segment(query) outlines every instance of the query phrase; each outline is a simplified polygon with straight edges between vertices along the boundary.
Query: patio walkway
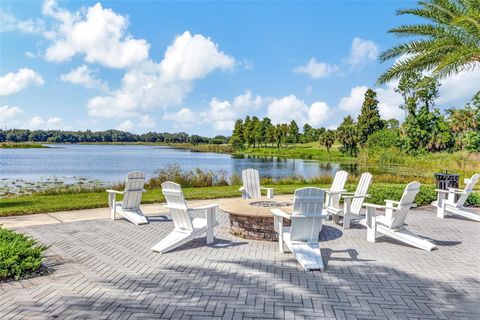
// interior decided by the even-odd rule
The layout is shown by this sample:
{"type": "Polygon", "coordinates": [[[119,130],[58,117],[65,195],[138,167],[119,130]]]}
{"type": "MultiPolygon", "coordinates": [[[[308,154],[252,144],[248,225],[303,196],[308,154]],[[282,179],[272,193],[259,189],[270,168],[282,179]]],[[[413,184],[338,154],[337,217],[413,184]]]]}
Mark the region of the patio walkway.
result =
{"type": "Polygon", "coordinates": [[[350,319],[480,319],[480,223],[456,218],[436,219],[432,208],[422,208],[411,211],[407,220],[410,228],[419,234],[435,241],[439,247],[435,252],[426,252],[383,238],[376,244],[366,242],[366,230],[360,227],[345,231],[328,221],[321,232],[322,253],[327,269],[323,272],[303,272],[290,254],[278,254],[276,243],[252,241],[234,237],[228,233],[228,215],[219,213],[220,226],[216,230],[217,241],[208,247],[202,238],[187,244],[173,252],[163,255],[152,252],[150,248],[173,228],[173,224],[166,216],[156,215],[149,225],[135,226],[123,220],[95,219],[95,210],[88,211],[90,220],[73,219],[69,222],[54,222],[42,224],[33,217],[27,219],[30,223],[17,224],[17,230],[28,234],[49,245],[47,263],[55,271],[50,275],[0,285],[0,319],[268,319],[276,318],[297,319],[321,319],[325,318],[350,319]]]}

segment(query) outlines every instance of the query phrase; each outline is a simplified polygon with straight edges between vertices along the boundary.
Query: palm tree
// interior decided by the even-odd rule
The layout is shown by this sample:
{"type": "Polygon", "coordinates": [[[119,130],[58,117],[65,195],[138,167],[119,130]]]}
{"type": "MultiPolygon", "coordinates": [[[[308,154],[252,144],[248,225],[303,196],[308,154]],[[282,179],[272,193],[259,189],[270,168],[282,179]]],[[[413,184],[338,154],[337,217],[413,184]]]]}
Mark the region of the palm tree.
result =
{"type": "Polygon", "coordinates": [[[378,82],[385,83],[412,72],[431,72],[435,78],[442,78],[466,70],[472,70],[480,66],[480,0],[429,0],[418,2],[419,8],[399,10],[397,15],[412,15],[426,19],[428,23],[405,25],[389,30],[400,37],[412,36],[417,38],[398,45],[384,52],[379,56],[382,62],[393,59],[397,59],[393,66],[379,77],[378,82]]]}

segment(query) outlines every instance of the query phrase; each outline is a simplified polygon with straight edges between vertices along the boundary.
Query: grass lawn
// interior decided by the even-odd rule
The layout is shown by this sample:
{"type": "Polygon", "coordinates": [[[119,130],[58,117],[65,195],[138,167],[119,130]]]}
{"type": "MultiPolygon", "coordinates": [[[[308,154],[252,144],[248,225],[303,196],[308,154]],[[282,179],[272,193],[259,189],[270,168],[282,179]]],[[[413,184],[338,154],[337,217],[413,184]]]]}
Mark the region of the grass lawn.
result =
{"type": "Polygon", "coordinates": [[[47,146],[43,145],[39,143],[13,143],[7,142],[9,143],[0,143],[0,149],[17,149],[36,148],[50,148],[47,146]]]}
{"type": "MultiPolygon", "coordinates": [[[[23,196],[7,197],[0,200],[0,216],[5,216],[52,212],[94,208],[108,207],[106,192],[84,192],[78,193],[55,194],[51,195],[43,194],[35,194],[23,196]]],[[[232,197],[239,197],[240,194],[238,190],[239,186],[223,186],[219,187],[209,187],[187,188],[183,189],[187,200],[202,199],[210,199],[232,197]]],[[[385,199],[399,200],[406,184],[398,184],[374,183],[370,188],[369,193],[371,196],[368,202],[382,204],[385,199]]],[[[430,203],[435,200],[436,195],[433,185],[424,185],[416,199],[417,205],[422,205],[430,203]]],[[[157,203],[164,202],[164,198],[159,189],[149,190],[143,195],[142,204],[157,203]]],[[[265,185],[275,188],[275,194],[289,194],[293,193],[295,189],[308,186],[309,185],[289,184],[287,185],[265,185]]],[[[480,194],[473,194],[469,199],[470,203],[480,206],[480,194]]],[[[353,191],[357,185],[350,183],[347,187],[348,191],[353,191]]],[[[316,184],[315,187],[328,187],[328,185],[320,185],[316,184]]]]}

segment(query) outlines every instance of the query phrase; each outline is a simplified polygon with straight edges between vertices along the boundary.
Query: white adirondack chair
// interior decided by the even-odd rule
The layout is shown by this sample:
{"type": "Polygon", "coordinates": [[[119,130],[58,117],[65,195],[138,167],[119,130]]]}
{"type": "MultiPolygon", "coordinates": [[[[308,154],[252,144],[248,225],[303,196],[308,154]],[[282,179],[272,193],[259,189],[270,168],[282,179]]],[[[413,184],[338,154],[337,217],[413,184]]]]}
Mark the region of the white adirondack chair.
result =
{"type": "Polygon", "coordinates": [[[361,176],[355,192],[356,193],[342,193],[341,196],[344,200],[343,208],[337,208],[333,206],[326,208],[326,211],[333,217],[333,221],[338,224],[341,216],[343,216],[343,228],[346,229],[350,228],[350,224],[352,220],[359,220],[362,218],[361,211],[365,198],[369,196],[367,193],[372,180],[372,174],[365,172],[361,176]]]}
{"type": "Polygon", "coordinates": [[[348,177],[348,172],[341,170],[342,171],[337,171],[334,177],[332,184],[330,188],[325,190],[326,194],[325,203],[324,207],[326,208],[328,207],[333,208],[340,209],[340,198],[341,194],[346,192],[345,187],[346,182],[348,177]]]}
{"type": "Polygon", "coordinates": [[[323,270],[324,267],[320,251],[319,234],[322,228],[322,220],[328,216],[322,214],[324,197],[324,190],[317,188],[308,187],[310,188],[302,188],[295,191],[292,215],[286,213],[279,209],[272,209],[271,211],[274,216],[274,226],[276,231],[279,235],[279,246],[280,252],[284,253],[284,243],[306,271],[319,269],[323,270]],[[283,218],[291,220],[291,227],[283,227],[283,218]]]}
{"type": "Polygon", "coordinates": [[[206,233],[206,243],[210,244],[214,242],[214,227],[219,224],[216,221],[216,212],[218,205],[214,204],[193,208],[188,208],[180,185],[173,182],[164,182],[162,185],[162,191],[167,202],[166,206],[169,210],[175,226],[174,230],[168,235],[154,246],[151,249],[156,252],[165,253],[170,251],[206,233]],[[192,218],[190,214],[194,212],[205,212],[205,218],[192,218]]]}
{"type": "Polygon", "coordinates": [[[143,189],[145,181],[145,174],[142,172],[132,172],[127,175],[124,191],[106,190],[109,194],[109,198],[108,200],[111,211],[111,219],[115,220],[117,213],[136,225],[147,224],[148,220],[142,212],[141,205],[142,193],[146,191],[143,189]],[[116,201],[116,194],[123,195],[123,201],[116,201]]]}
{"type": "Polygon", "coordinates": [[[435,189],[438,193],[437,202],[437,218],[443,218],[447,215],[456,214],[475,221],[480,221],[480,215],[470,211],[467,208],[463,207],[468,197],[473,190],[474,186],[477,184],[480,179],[480,174],[475,174],[469,179],[465,179],[466,187],[462,190],[451,188],[445,190],[435,189]],[[459,195],[458,200],[455,200],[457,194],[459,195]]]}
{"type": "Polygon", "coordinates": [[[242,192],[242,198],[247,199],[261,199],[261,191],[262,189],[267,191],[267,198],[272,199],[274,195],[274,189],[272,188],[260,187],[260,181],[259,174],[258,170],[252,169],[246,169],[242,171],[242,176],[243,186],[238,190],[242,192]]]}
{"type": "Polygon", "coordinates": [[[415,181],[408,184],[405,189],[400,201],[385,200],[386,206],[371,204],[364,204],[367,210],[366,215],[366,220],[360,223],[367,225],[367,241],[371,242],[375,242],[377,232],[397,240],[418,248],[429,251],[433,250],[436,246],[427,240],[420,237],[405,229],[405,221],[408,211],[415,205],[414,200],[420,189],[420,183],[415,181]],[[376,209],[384,209],[384,213],[379,213],[376,209]]]}

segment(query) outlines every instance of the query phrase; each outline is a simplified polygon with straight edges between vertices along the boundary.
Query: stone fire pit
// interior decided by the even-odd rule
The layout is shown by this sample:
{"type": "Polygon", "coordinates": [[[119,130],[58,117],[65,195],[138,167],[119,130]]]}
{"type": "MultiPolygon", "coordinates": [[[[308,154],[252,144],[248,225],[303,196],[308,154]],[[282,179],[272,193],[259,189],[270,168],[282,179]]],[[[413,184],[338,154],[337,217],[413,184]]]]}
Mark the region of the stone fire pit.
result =
{"type": "MultiPolygon", "coordinates": [[[[241,238],[256,240],[277,241],[278,236],[274,229],[274,219],[270,209],[276,208],[280,208],[287,213],[291,213],[293,204],[291,196],[279,196],[274,200],[270,199],[266,200],[252,199],[233,199],[226,201],[220,205],[220,209],[229,214],[230,220],[230,233],[241,238]]],[[[285,219],[284,223],[285,227],[290,225],[290,221],[285,219]]]]}

